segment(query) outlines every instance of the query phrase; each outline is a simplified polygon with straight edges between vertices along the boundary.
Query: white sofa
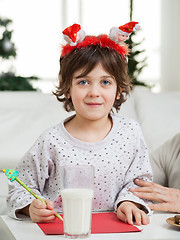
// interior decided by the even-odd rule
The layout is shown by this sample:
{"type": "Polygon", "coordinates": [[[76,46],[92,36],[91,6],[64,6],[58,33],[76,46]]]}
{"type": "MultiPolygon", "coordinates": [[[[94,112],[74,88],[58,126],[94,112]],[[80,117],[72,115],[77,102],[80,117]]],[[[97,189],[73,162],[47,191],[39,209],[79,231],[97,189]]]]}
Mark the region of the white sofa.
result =
{"type": "MultiPolygon", "coordinates": [[[[53,94],[43,94],[39,92],[0,92],[0,169],[7,168],[14,169],[17,163],[17,162],[32,145],[39,135],[47,128],[61,121],[73,113],[67,113],[63,108],[62,103],[58,102],[53,94]]],[[[143,130],[144,136],[150,151],[152,151],[179,132],[180,132],[180,92],[166,92],[157,94],[150,92],[147,88],[141,87],[136,87],[132,92],[129,98],[123,105],[119,113],[120,115],[135,119],[139,122],[143,130]]],[[[0,196],[0,214],[3,214],[7,212],[5,201],[8,191],[6,175],[5,177],[3,173],[0,173],[0,183],[1,187],[0,196]]]]}

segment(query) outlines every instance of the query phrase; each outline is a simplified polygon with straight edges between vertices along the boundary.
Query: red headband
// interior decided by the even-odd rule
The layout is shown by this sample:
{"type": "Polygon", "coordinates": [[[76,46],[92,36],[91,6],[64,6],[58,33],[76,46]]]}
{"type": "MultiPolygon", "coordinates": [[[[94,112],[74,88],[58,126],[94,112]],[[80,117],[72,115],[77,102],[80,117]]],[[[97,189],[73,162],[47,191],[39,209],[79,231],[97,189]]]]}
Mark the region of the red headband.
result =
{"type": "MultiPolygon", "coordinates": [[[[130,33],[123,32],[120,28],[122,27],[121,25],[119,28],[115,27],[110,30],[110,32],[109,36],[105,35],[93,36],[85,36],[85,32],[84,32],[79,24],[73,24],[73,25],[67,28],[62,32],[64,35],[65,40],[69,43],[65,45],[62,45],[62,48],[61,57],[63,57],[67,55],[75,49],[85,48],[85,47],[93,45],[98,45],[103,48],[109,48],[114,50],[120,54],[124,59],[129,52],[128,45],[123,42],[124,41],[129,37],[130,33]]],[[[131,33],[132,31],[134,26],[136,26],[136,30],[138,22],[131,22],[126,24],[127,27],[127,25],[131,26],[131,33]]]]}

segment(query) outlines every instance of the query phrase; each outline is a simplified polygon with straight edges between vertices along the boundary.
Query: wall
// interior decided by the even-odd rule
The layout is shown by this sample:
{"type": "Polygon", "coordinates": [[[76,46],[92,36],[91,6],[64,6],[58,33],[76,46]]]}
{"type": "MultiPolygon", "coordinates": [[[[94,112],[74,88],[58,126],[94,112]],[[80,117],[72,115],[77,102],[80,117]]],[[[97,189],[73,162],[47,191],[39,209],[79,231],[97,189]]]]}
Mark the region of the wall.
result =
{"type": "Polygon", "coordinates": [[[168,90],[176,91],[180,91],[180,36],[180,1],[178,0],[162,0],[161,3],[161,58],[161,87],[162,91],[170,91],[168,90]]]}

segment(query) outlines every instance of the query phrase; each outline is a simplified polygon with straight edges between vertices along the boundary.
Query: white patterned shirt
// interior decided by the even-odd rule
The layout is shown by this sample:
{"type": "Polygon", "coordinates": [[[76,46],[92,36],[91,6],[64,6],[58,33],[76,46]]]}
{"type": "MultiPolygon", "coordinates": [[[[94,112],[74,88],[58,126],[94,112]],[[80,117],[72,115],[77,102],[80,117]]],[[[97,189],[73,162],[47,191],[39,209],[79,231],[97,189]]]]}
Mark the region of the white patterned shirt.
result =
{"type": "MultiPolygon", "coordinates": [[[[64,165],[93,165],[95,169],[93,211],[112,211],[117,209],[117,204],[123,201],[127,200],[139,203],[150,213],[147,202],[133,195],[128,189],[135,186],[133,180],[137,177],[141,178],[145,180],[152,181],[152,171],[149,160],[148,151],[139,125],[136,121],[121,117],[117,115],[112,115],[113,125],[111,130],[107,136],[101,141],[92,143],[79,140],[71,136],[64,127],[64,122],[60,123],[53,127],[47,130],[40,136],[32,147],[25,155],[19,163],[16,169],[19,171],[19,179],[25,183],[29,187],[38,195],[42,198],[54,201],[55,207],[55,211],[62,212],[62,204],[60,182],[60,167],[64,165]]],[[[31,203],[34,197],[15,181],[10,185],[8,200],[9,213],[11,217],[18,218],[23,217],[17,212],[31,203]]]]}

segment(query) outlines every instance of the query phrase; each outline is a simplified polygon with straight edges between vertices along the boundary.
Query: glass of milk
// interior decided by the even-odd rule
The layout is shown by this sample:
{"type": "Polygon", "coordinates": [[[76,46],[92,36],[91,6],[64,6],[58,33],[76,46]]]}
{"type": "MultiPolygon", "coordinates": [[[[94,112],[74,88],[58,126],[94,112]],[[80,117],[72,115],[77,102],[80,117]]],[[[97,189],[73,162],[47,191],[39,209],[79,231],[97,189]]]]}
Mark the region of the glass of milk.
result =
{"type": "Polygon", "coordinates": [[[84,238],[90,236],[91,230],[92,205],[92,201],[94,193],[94,167],[89,165],[67,165],[61,167],[61,193],[63,205],[63,215],[64,233],[67,238],[84,238]]]}

